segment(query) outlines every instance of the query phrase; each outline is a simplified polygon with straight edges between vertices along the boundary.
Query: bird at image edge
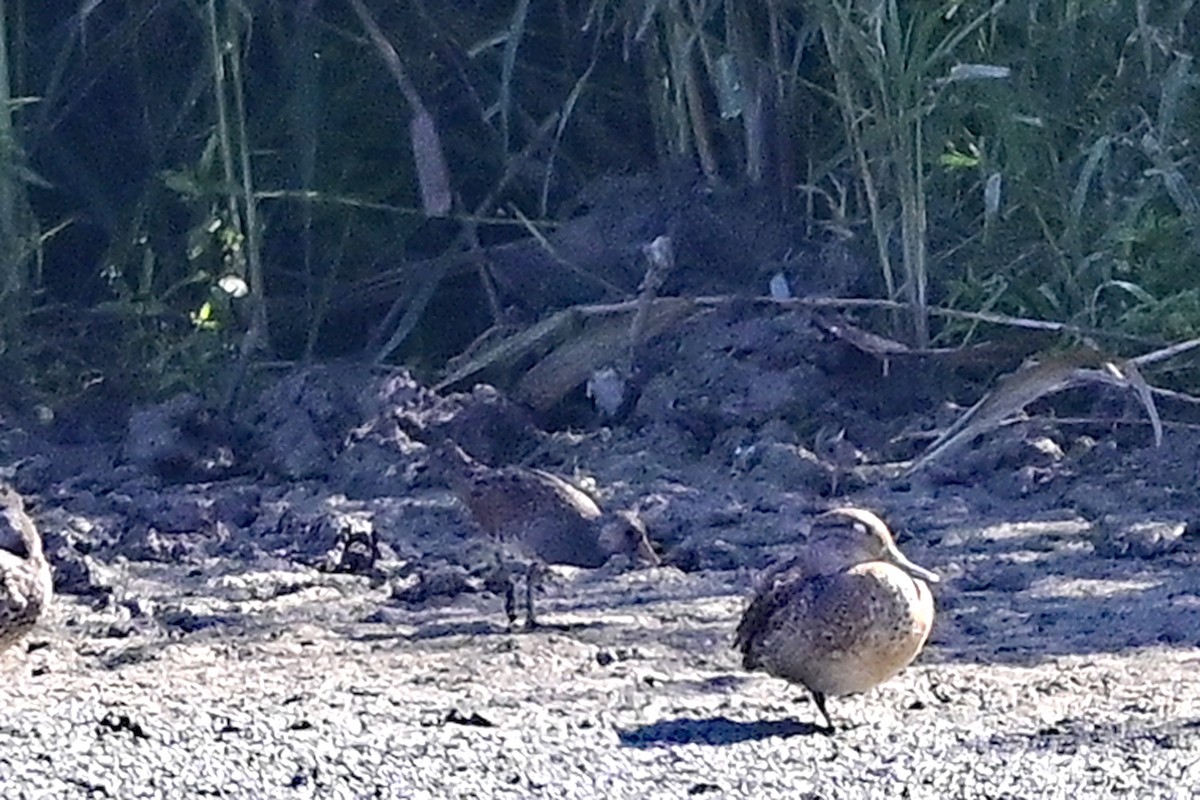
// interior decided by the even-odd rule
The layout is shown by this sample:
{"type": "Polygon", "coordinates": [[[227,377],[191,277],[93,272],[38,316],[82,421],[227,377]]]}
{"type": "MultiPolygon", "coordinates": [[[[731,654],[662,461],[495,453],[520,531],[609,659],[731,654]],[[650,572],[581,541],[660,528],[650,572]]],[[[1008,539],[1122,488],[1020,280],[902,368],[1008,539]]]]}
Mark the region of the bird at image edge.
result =
{"type": "Polygon", "coordinates": [[[50,566],[44,555],[42,540],[32,520],[26,513],[22,497],[9,486],[0,484],[0,604],[0,653],[12,646],[35,625],[52,596],[52,578],[50,566]]]}

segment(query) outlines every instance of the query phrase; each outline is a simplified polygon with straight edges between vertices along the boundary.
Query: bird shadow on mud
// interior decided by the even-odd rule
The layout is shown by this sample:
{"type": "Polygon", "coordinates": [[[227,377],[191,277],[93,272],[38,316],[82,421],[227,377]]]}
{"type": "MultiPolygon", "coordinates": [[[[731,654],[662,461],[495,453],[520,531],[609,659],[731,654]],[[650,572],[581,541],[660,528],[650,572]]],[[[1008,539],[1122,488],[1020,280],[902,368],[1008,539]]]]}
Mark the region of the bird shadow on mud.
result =
{"type": "Polygon", "coordinates": [[[692,744],[723,746],[748,741],[756,741],[771,738],[785,738],[825,733],[821,726],[792,719],[761,721],[748,721],[732,720],[726,717],[713,717],[704,719],[686,718],[669,719],[629,729],[617,729],[618,738],[623,746],[640,748],[671,745],[692,744]]]}

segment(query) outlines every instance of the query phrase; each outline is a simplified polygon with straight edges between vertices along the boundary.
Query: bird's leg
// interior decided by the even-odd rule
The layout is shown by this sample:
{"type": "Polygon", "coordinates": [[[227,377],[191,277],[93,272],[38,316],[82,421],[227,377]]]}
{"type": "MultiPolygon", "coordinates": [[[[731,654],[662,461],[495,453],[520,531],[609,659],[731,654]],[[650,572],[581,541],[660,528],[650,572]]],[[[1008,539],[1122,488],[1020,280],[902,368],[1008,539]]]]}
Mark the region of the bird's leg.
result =
{"type": "Polygon", "coordinates": [[[826,694],[814,691],[812,693],[816,705],[825,720],[826,727],[821,731],[827,735],[832,735],[837,731],[828,712],[826,706],[826,694]]]}
{"type": "Polygon", "coordinates": [[[515,583],[511,573],[505,576],[505,611],[508,621],[508,627],[509,631],[513,630],[516,622],[517,616],[515,594],[516,594],[515,583]]]}
{"type": "Polygon", "coordinates": [[[512,566],[506,563],[501,553],[493,553],[495,560],[495,565],[487,580],[487,588],[495,593],[500,587],[494,582],[498,580],[503,582],[504,600],[504,606],[507,619],[509,632],[513,631],[517,617],[515,593],[516,591],[512,566]]]}
{"type": "Polygon", "coordinates": [[[526,628],[532,630],[538,626],[534,615],[533,602],[533,597],[535,590],[535,584],[540,580],[541,574],[541,566],[539,562],[535,561],[531,561],[528,566],[526,577],[526,593],[525,597],[526,623],[526,628]]]}

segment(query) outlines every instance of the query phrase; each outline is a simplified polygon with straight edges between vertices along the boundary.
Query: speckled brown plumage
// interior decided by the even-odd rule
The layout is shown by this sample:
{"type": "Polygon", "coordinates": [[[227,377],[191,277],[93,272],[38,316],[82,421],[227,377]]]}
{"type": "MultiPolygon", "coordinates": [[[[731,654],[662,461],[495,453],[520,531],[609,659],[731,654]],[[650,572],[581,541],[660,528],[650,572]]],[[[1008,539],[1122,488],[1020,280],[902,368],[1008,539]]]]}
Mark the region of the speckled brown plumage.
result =
{"type": "Polygon", "coordinates": [[[863,692],[895,676],[917,656],[928,638],[934,615],[933,600],[925,581],[936,582],[938,576],[912,563],[899,552],[885,523],[872,512],[856,508],[839,508],[818,516],[802,553],[768,570],[740,622],[735,641],[747,669],[763,671],[809,688],[830,732],[834,727],[826,708],[826,697],[863,692]]]}
{"type": "Polygon", "coordinates": [[[25,510],[23,500],[11,487],[0,485],[0,653],[11,646],[33,627],[49,602],[52,592],[52,579],[49,565],[44,556],[41,538],[25,510]]]}
{"type": "MultiPolygon", "coordinates": [[[[657,564],[658,560],[641,521],[633,511],[604,512],[589,495],[556,475],[537,469],[514,467],[493,468],[478,462],[453,443],[447,441],[431,453],[431,466],[448,484],[468,510],[479,528],[514,555],[531,563],[526,595],[527,622],[533,626],[532,594],[540,564],[558,564],[589,568],[599,568],[615,555],[622,554],[647,564],[657,564]]],[[[511,622],[516,617],[511,603],[511,583],[505,606],[511,622]]]]}

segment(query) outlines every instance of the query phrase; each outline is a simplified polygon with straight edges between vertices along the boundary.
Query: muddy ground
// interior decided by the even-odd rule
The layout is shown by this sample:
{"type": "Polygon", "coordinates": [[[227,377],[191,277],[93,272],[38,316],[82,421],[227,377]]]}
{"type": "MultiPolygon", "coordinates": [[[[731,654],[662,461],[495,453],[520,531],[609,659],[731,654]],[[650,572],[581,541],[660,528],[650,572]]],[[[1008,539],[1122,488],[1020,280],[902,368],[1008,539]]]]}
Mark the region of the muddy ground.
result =
{"type": "Polygon", "coordinates": [[[551,435],[492,389],[438,397],[406,375],[347,365],[308,368],[271,381],[234,426],[187,397],[127,416],[81,410],[47,425],[18,409],[5,410],[2,449],[7,477],[28,497],[54,563],[59,598],[49,618],[27,641],[0,657],[0,797],[746,797],[859,798],[1190,797],[1200,781],[1200,509],[1196,492],[1200,438],[1188,407],[1162,403],[1166,440],[1156,449],[1137,403],[1111,387],[1070,392],[1033,407],[1034,418],[988,434],[953,458],[911,478],[871,481],[850,473],[852,462],[911,458],[980,388],[951,368],[920,360],[886,364],[822,335],[807,313],[726,310],[700,317],[656,343],[649,378],[632,413],[614,425],[576,413],[571,428],[551,435]],[[899,678],[868,694],[830,702],[842,730],[832,739],[815,730],[816,711],[801,688],[741,670],[729,640],[755,573],[800,542],[811,515],[842,501],[868,505],[892,523],[908,556],[939,573],[937,624],[928,650],[899,678]],[[424,441],[449,435],[490,463],[523,463],[550,469],[591,489],[606,506],[639,508],[665,561],[653,569],[561,570],[539,601],[546,628],[512,633],[483,576],[490,552],[455,499],[424,469],[424,441]],[[859,456],[815,446],[843,427],[859,456]]]}

